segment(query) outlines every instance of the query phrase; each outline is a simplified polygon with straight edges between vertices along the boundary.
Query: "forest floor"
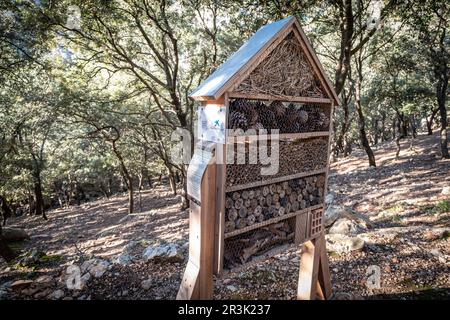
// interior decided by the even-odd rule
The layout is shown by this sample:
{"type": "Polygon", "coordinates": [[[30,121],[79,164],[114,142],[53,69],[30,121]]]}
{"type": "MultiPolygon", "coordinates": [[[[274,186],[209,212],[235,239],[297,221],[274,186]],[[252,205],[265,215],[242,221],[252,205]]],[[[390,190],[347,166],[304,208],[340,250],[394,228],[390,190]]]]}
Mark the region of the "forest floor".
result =
{"type": "MultiPolygon", "coordinates": [[[[391,142],[382,144],[375,151],[377,169],[369,168],[365,154],[358,150],[349,157],[333,164],[330,174],[330,191],[333,195],[333,205],[343,206],[363,215],[370,220],[372,227],[357,235],[366,241],[362,250],[345,253],[329,252],[331,277],[336,299],[450,299],[450,195],[442,192],[445,187],[450,187],[450,161],[438,159],[438,136],[420,135],[414,142],[411,150],[409,141],[403,141],[399,159],[395,159],[395,144],[391,142]],[[369,266],[378,266],[380,271],[380,288],[368,289],[366,272],[369,266]]],[[[30,266],[0,262],[0,299],[27,299],[50,298],[56,289],[60,290],[59,298],[70,299],[175,299],[187,260],[188,212],[180,210],[181,197],[172,195],[163,185],[142,192],[142,214],[126,215],[127,196],[117,196],[48,212],[49,221],[44,221],[39,217],[22,216],[8,220],[8,226],[24,228],[32,239],[12,245],[15,250],[24,252],[35,249],[45,252],[44,258],[30,266]],[[138,259],[125,265],[111,264],[101,277],[91,279],[82,290],[70,290],[64,287],[64,275],[69,265],[81,263],[93,257],[112,261],[131,245],[138,252],[155,243],[175,243],[185,260],[174,262],[146,262],[138,259]],[[46,274],[55,279],[55,286],[43,294],[25,295],[9,289],[13,281],[37,278],[46,274]]],[[[299,249],[292,247],[285,252],[241,270],[230,272],[215,280],[214,299],[294,299],[296,295],[299,261],[299,249]]]]}

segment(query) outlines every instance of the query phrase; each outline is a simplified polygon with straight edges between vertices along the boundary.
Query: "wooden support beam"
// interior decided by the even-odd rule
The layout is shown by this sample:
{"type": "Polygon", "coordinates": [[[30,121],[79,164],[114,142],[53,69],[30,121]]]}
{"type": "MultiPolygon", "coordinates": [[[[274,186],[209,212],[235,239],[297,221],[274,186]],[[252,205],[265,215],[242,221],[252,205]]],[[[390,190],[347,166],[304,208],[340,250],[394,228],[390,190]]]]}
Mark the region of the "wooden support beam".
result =
{"type": "Polygon", "coordinates": [[[271,101],[275,100],[280,101],[294,102],[301,103],[312,104],[331,105],[333,100],[328,98],[301,97],[285,96],[277,96],[266,94],[249,94],[238,92],[230,92],[230,98],[240,98],[254,100],[267,100],[271,101]]]}
{"type": "Polygon", "coordinates": [[[203,176],[201,184],[201,205],[190,200],[189,235],[189,260],[177,296],[177,300],[203,300],[212,299],[213,289],[213,269],[214,265],[215,237],[214,233],[216,217],[216,169],[215,158],[213,157],[206,170],[203,176]]]}
{"type": "Polygon", "coordinates": [[[299,275],[297,297],[298,300],[327,299],[331,298],[331,287],[328,263],[326,252],[324,234],[303,244],[301,251],[301,255],[299,275]]]}

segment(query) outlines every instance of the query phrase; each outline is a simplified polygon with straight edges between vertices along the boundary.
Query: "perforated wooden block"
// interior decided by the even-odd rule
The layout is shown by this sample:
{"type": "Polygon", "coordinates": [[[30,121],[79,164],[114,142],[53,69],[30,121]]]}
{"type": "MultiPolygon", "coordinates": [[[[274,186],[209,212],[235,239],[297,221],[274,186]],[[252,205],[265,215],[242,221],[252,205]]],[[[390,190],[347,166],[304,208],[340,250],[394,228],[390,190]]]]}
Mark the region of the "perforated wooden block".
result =
{"type": "Polygon", "coordinates": [[[309,222],[309,238],[314,238],[320,235],[323,230],[323,209],[318,209],[316,210],[315,210],[310,213],[309,222]]]}

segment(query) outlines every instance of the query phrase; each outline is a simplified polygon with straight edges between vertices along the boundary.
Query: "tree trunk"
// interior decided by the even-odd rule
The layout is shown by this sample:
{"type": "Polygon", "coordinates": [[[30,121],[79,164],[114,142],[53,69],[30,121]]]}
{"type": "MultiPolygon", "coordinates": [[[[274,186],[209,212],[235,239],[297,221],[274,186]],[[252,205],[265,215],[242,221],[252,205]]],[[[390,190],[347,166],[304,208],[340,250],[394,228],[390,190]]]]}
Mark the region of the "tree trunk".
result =
{"type": "Polygon", "coordinates": [[[40,171],[39,169],[35,169],[34,174],[34,184],[35,204],[35,215],[42,215],[42,217],[47,221],[47,217],[45,213],[44,202],[42,191],[42,184],[41,180],[40,171]]]}
{"type": "Polygon", "coordinates": [[[143,189],[143,185],[144,177],[142,173],[139,176],[138,192],[139,202],[139,212],[142,212],[142,199],[141,190],[143,189]]]}
{"type": "Polygon", "coordinates": [[[432,129],[434,120],[437,113],[440,109],[441,108],[436,108],[438,109],[433,110],[429,118],[427,116],[426,119],[427,131],[427,135],[433,135],[433,131],[432,129]]]}
{"type": "MultiPolygon", "coordinates": [[[[438,83],[437,90],[437,97],[439,109],[440,117],[440,122],[441,126],[440,131],[440,141],[441,157],[446,159],[450,159],[450,156],[448,148],[448,143],[447,128],[448,124],[447,119],[446,102],[446,98],[448,82],[448,78],[447,71],[443,76],[442,75],[442,80],[438,83]]],[[[445,67],[445,72],[447,70],[445,67]]]]}
{"type": "Polygon", "coordinates": [[[0,224],[0,256],[4,258],[6,262],[10,262],[11,261],[15,258],[15,254],[14,253],[9,247],[6,243],[3,237],[2,232],[2,227],[0,224]]]}
{"type": "Polygon", "coordinates": [[[134,211],[134,193],[132,181],[131,177],[130,176],[128,192],[129,206],[129,213],[133,213],[134,211]]]}
{"type": "Polygon", "coordinates": [[[134,211],[134,198],[133,181],[132,177],[127,168],[123,157],[121,153],[117,148],[116,144],[116,140],[112,140],[112,148],[114,153],[119,161],[119,162],[121,169],[126,181],[128,192],[129,203],[128,206],[129,208],[128,213],[133,213],[134,211]]]}
{"type": "Polygon", "coordinates": [[[399,136],[395,139],[396,145],[396,159],[400,158],[399,157],[399,156],[401,149],[400,142],[401,136],[399,136]]]}
{"type": "Polygon", "coordinates": [[[344,115],[343,122],[336,141],[336,146],[337,154],[342,153],[344,153],[344,139],[349,127],[349,110],[348,103],[347,99],[343,99],[342,102],[342,108],[344,112],[344,115]]]}
{"type": "Polygon", "coordinates": [[[173,194],[173,195],[177,195],[176,185],[175,176],[175,175],[172,168],[168,168],[168,177],[170,188],[173,194]]]}
{"type": "Polygon", "coordinates": [[[376,167],[376,164],[374,154],[370,146],[367,136],[365,128],[365,118],[362,110],[361,99],[361,93],[362,71],[361,61],[357,67],[358,73],[358,79],[356,83],[355,94],[355,104],[358,116],[359,131],[361,143],[368,157],[369,161],[369,166],[376,167]]]}
{"type": "Polygon", "coordinates": [[[392,139],[394,140],[396,137],[396,120],[394,119],[392,123],[392,139]]]}

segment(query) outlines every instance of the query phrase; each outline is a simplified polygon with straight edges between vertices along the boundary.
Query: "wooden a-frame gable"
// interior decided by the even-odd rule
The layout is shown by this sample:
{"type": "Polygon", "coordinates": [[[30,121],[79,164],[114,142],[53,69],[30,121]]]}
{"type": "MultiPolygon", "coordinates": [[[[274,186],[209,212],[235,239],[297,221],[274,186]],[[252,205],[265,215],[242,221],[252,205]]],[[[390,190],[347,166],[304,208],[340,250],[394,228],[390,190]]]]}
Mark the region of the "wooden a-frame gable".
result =
{"type": "Polygon", "coordinates": [[[321,103],[339,105],[339,99],[323,68],[313,50],[307,38],[295,17],[290,17],[264,26],[253,36],[232,56],[218,69],[205,80],[190,96],[195,100],[217,100],[226,92],[230,93],[230,97],[257,98],[270,100],[274,99],[310,103],[321,103]]]}

